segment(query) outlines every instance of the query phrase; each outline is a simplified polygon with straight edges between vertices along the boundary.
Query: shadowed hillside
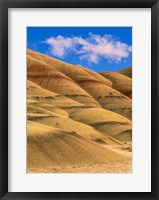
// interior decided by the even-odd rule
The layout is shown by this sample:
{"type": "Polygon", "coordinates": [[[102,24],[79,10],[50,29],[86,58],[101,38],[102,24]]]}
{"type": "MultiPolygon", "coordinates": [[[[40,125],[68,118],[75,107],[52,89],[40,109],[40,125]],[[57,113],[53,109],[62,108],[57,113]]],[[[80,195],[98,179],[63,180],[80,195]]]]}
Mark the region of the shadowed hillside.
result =
{"type": "Polygon", "coordinates": [[[27,172],[99,172],[101,168],[101,172],[131,172],[131,161],[132,121],[132,103],[131,96],[132,92],[131,79],[126,76],[116,72],[106,72],[98,73],[84,67],[66,63],[48,56],[31,50],[27,50],[27,116],[28,120],[27,127],[27,172]],[[124,168],[120,168],[123,164],[124,168]]]}
{"type": "Polygon", "coordinates": [[[132,67],[129,67],[118,71],[118,73],[122,74],[130,78],[132,78],[132,67]]]}
{"type": "Polygon", "coordinates": [[[132,98],[132,79],[126,76],[116,72],[103,72],[99,74],[103,75],[102,76],[108,79],[112,82],[112,87],[117,90],[124,94],[130,98],[132,98]]]}

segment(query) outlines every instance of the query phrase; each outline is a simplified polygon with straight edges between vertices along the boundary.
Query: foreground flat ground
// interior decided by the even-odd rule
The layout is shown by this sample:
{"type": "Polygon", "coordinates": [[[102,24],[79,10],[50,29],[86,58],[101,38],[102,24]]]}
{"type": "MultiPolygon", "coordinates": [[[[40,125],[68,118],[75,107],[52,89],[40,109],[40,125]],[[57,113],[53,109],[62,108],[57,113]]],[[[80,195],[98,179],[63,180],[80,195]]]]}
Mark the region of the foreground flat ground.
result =
{"type": "MultiPolygon", "coordinates": [[[[127,150],[122,150],[117,148],[113,148],[116,152],[119,152],[124,155],[127,156],[127,159],[118,161],[108,161],[101,163],[90,164],[80,165],[76,165],[64,167],[58,167],[40,168],[32,168],[28,169],[28,173],[132,173],[132,152],[126,151],[127,150]]],[[[112,147],[110,147],[111,148],[112,150],[112,147]]]]}
{"type": "Polygon", "coordinates": [[[89,165],[73,166],[63,167],[53,167],[40,169],[34,168],[36,169],[28,169],[28,172],[31,173],[132,173],[132,160],[130,159],[128,160],[118,161],[114,162],[108,161],[104,163],[95,164],[89,165]]]}

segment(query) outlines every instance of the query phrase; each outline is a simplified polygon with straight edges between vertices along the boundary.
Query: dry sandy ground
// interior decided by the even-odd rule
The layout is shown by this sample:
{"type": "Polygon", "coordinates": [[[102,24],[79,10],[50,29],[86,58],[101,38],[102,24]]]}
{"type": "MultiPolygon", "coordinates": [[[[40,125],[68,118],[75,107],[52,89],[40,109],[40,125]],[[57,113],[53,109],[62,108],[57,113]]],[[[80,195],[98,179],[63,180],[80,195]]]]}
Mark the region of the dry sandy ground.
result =
{"type": "Polygon", "coordinates": [[[132,173],[132,160],[130,159],[131,160],[115,161],[117,162],[108,161],[104,163],[88,165],[78,166],[60,167],[56,167],[40,169],[34,168],[36,169],[28,169],[28,173],[132,173]]]}
{"type": "Polygon", "coordinates": [[[28,169],[28,173],[132,173],[132,152],[131,152],[124,150],[121,151],[121,149],[117,148],[110,147],[110,149],[112,149],[125,155],[128,157],[126,160],[114,161],[109,161],[101,163],[90,164],[86,165],[78,165],[63,167],[59,167],[41,168],[32,168],[28,169]]]}

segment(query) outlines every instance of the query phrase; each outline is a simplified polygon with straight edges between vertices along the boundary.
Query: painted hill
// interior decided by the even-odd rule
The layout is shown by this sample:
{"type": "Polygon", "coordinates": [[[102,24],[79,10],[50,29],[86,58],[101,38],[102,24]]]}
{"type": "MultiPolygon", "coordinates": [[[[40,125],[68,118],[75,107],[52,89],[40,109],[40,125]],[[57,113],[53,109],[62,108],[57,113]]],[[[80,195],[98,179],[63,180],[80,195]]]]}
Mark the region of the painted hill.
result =
{"type": "Polygon", "coordinates": [[[53,91],[73,99],[79,102],[89,106],[100,107],[113,111],[131,119],[132,115],[131,105],[132,101],[123,94],[116,90],[109,87],[110,83],[107,78],[104,83],[102,75],[101,77],[98,73],[92,72],[90,70],[82,69],[82,67],[78,67],[73,65],[68,64],[58,60],[36,52],[28,50],[28,79],[38,84],[45,89],[53,91]]]}
{"type": "MultiPolygon", "coordinates": [[[[131,160],[131,156],[129,156],[122,150],[131,151],[132,129],[131,115],[132,111],[132,101],[129,97],[131,94],[131,79],[118,73],[109,73],[105,72],[100,74],[84,67],[72,65],[31,50],[27,50],[27,113],[28,123],[27,127],[28,145],[27,157],[28,161],[28,171],[48,171],[43,169],[45,168],[61,172],[68,167],[72,169],[77,165],[81,167],[91,165],[108,162],[122,162],[125,160],[131,160]]],[[[113,172],[121,171],[117,168],[113,172]]],[[[105,173],[108,170],[108,169],[104,169],[105,173]]]]}
{"type": "MultiPolygon", "coordinates": [[[[120,128],[108,130],[108,129],[102,132],[110,136],[114,136],[118,134],[121,130],[125,131],[130,129],[131,125],[131,121],[124,117],[113,112],[104,109],[91,107],[77,102],[64,96],[59,95],[56,93],[51,92],[41,88],[41,87],[34,83],[28,80],[28,113],[30,116],[32,112],[34,117],[31,117],[33,121],[37,121],[44,124],[60,128],[65,126],[65,130],[71,130],[80,134],[80,128],[82,131],[87,128],[86,124],[91,126],[91,123],[95,123],[92,126],[96,128],[96,123],[100,123],[103,128],[105,122],[107,125],[113,121],[115,126],[120,124],[120,128]],[[79,122],[82,122],[82,124],[76,123],[72,121],[61,116],[58,117],[56,114],[62,115],[79,122]],[[42,114],[50,114],[52,115],[47,117],[42,114]],[[76,127],[79,127],[77,132],[76,127]],[[38,116],[35,117],[36,112],[38,116]],[[53,117],[53,113],[56,115],[53,117]],[[41,118],[39,117],[39,113],[41,116],[41,118]],[[124,125],[121,123],[126,123],[124,125]]],[[[89,131],[87,129],[87,133],[89,132],[93,132],[93,128],[89,131]]],[[[99,132],[101,127],[98,127],[99,132]]],[[[95,141],[98,138],[94,138],[95,141]]]]}
{"type": "Polygon", "coordinates": [[[130,78],[132,78],[132,67],[129,67],[118,71],[118,73],[122,74],[130,78]]]}
{"type": "Polygon", "coordinates": [[[81,103],[82,103],[95,106],[100,106],[91,96],[76,83],[70,78],[63,74],[55,68],[51,66],[40,61],[36,60],[30,56],[28,56],[27,63],[27,74],[28,80],[32,80],[31,81],[36,83],[43,88],[60,94],[75,100],[81,103]]]}
{"type": "Polygon", "coordinates": [[[112,83],[112,87],[117,90],[119,91],[130,98],[132,98],[132,79],[122,74],[115,72],[101,72],[100,74],[104,77],[111,81],[112,83]]]}

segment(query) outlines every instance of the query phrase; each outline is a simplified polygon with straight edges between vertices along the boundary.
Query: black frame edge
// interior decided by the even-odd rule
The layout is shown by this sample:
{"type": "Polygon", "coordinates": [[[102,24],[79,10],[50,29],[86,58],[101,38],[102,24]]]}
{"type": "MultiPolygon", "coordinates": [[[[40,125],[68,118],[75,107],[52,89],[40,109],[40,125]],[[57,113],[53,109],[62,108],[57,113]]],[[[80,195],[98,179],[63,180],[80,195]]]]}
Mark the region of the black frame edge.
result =
{"type": "Polygon", "coordinates": [[[0,25],[1,29],[0,34],[1,43],[0,58],[0,148],[1,146],[0,153],[0,197],[8,192],[8,28],[8,23],[4,24],[4,20],[5,18],[6,22],[8,21],[8,18],[7,9],[3,11],[4,7],[2,2],[0,2],[0,14],[1,12],[0,25]],[[4,34],[7,39],[7,40],[3,41],[4,36],[4,34]]]}
{"type": "Polygon", "coordinates": [[[159,108],[157,105],[159,98],[159,92],[157,93],[159,89],[159,70],[157,66],[159,67],[159,59],[157,55],[159,55],[159,41],[158,37],[159,33],[159,1],[157,0],[107,0],[101,0],[97,2],[97,0],[86,0],[88,1],[80,0],[75,1],[71,0],[46,0],[45,2],[42,0],[0,0],[0,42],[1,46],[0,51],[0,199],[6,200],[7,199],[23,199],[27,200],[36,199],[55,199],[66,200],[71,198],[74,199],[81,199],[85,200],[89,198],[98,199],[102,198],[115,200],[116,199],[122,200],[124,198],[131,198],[131,200],[135,200],[139,199],[142,200],[146,198],[148,200],[158,200],[159,198],[159,155],[159,147],[157,146],[157,142],[159,145],[159,137],[156,132],[159,130],[159,126],[157,122],[159,112],[159,108]],[[8,133],[8,112],[8,88],[8,67],[8,8],[33,8],[64,7],[68,8],[69,7],[73,8],[78,7],[82,8],[87,7],[97,8],[105,6],[111,8],[117,7],[118,8],[152,8],[151,22],[152,26],[151,31],[151,42],[152,44],[151,51],[152,75],[153,79],[151,83],[152,96],[151,100],[152,106],[152,130],[156,135],[152,135],[152,153],[151,151],[152,159],[152,177],[154,177],[152,184],[152,193],[107,193],[107,197],[102,195],[99,197],[99,193],[92,193],[91,197],[89,193],[75,193],[47,193],[41,192],[43,193],[16,193],[8,192],[8,133]]]}
{"type": "Polygon", "coordinates": [[[52,8],[50,7],[57,8],[101,8],[105,8],[103,7],[112,8],[150,8],[159,0],[97,0],[52,0],[10,0],[0,0],[1,1],[2,1],[3,5],[9,8],[52,8]]]}
{"type": "Polygon", "coordinates": [[[159,184],[159,174],[157,170],[158,168],[159,170],[159,160],[157,156],[159,155],[159,149],[157,143],[159,142],[159,138],[157,132],[159,129],[159,127],[157,121],[159,112],[157,103],[159,99],[158,97],[158,93],[157,92],[159,88],[159,71],[157,67],[159,63],[157,54],[158,56],[159,43],[158,38],[159,32],[158,28],[159,20],[159,14],[158,16],[159,10],[159,2],[158,2],[152,7],[151,18],[151,65],[151,79],[152,77],[151,84],[151,95],[152,93],[151,100],[151,135],[154,131],[156,136],[152,135],[151,146],[151,160],[152,158],[151,167],[151,176],[154,177],[156,176],[156,180],[155,178],[152,182],[151,189],[152,187],[152,193],[156,194],[156,197],[159,198],[159,190],[158,192],[159,184]]]}

